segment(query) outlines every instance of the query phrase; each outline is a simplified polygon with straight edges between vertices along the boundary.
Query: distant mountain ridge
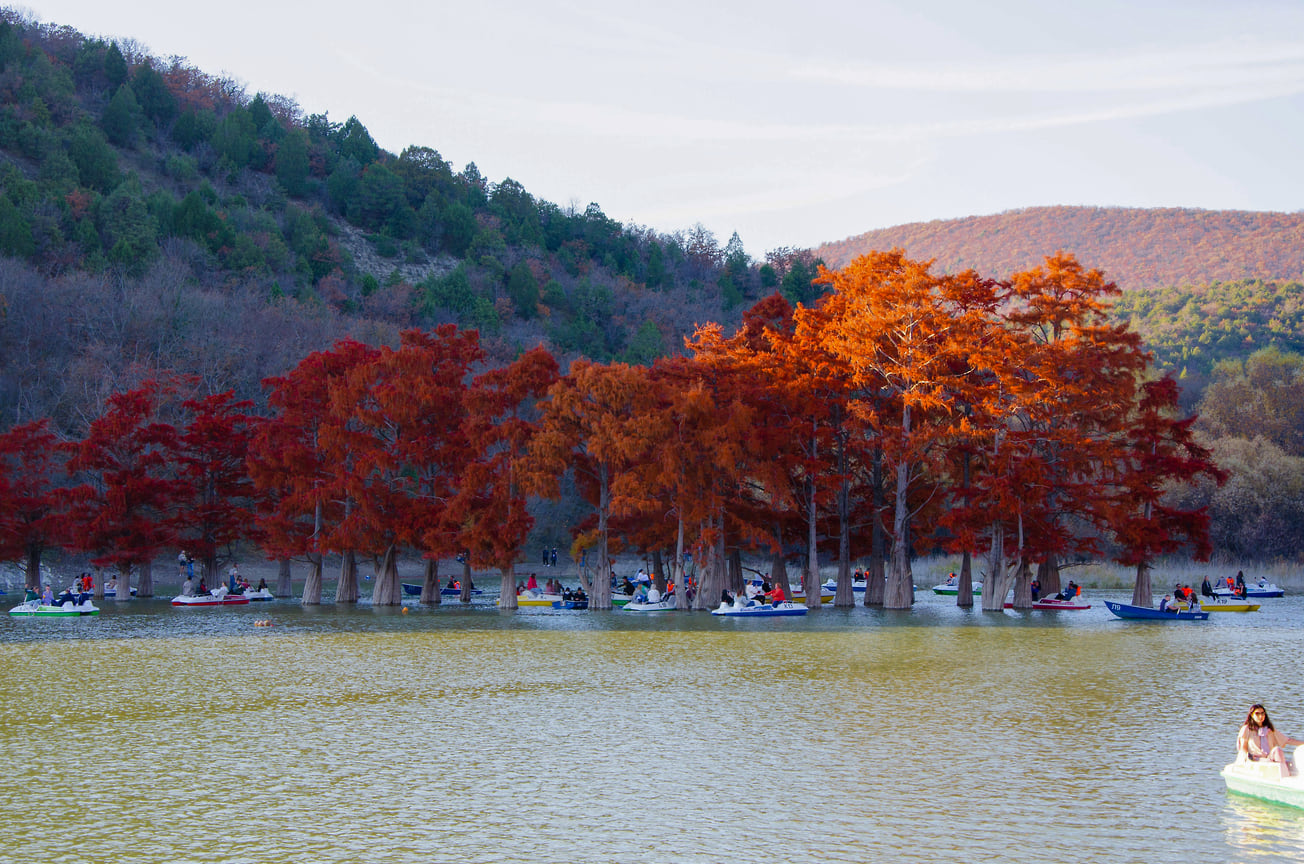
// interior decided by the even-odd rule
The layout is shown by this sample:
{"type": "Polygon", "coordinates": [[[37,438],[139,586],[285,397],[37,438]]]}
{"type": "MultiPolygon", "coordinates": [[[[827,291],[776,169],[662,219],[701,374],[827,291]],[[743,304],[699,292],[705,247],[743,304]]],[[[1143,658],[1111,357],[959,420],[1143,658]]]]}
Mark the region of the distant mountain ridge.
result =
{"type": "Polygon", "coordinates": [[[1100,269],[1124,290],[1250,279],[1301,279],[1304,275],[1304,212],[1269,212],[1180,208],[1136,208],[1052,206],[1025,208],[992,215],[906,224],[868,232],[817,247],[814,251],[831,267],[840,267],[867,251],[902,247],[912,259],[935,259],[937,271],[956,272],[971,267],[984,275],[999,278],[1039,264],[1046,255],[1060,249],[1073,253],[1084,265],[1100,269]]]}

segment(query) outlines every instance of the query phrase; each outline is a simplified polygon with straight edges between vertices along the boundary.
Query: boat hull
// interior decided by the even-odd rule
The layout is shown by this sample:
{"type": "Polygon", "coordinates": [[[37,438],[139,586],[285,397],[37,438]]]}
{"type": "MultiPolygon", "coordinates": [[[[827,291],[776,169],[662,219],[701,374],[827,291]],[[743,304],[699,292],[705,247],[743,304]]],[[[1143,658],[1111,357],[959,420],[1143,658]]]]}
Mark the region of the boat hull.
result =
{"type": "MultiPolygon", "coordinates": [[[[401,583],[405,596],[420,596],[423,590],[423,586],[419,584],[409,583],[401,583]]],[[[455,588],[445,587],[440,589],[441,596],[450,597],[461,596],[461,588],[455,588]]],[[[472,596],[482,595],[482,589],[478,589],[472,588],[470,592],[472,596]]]]}
{"type": "Polygon", "coordinates": [[[655,603],[651,603],[631,601],[624,604],[623,609],[630,612],[655,613],[658,612],[671,612],[675,611],[675,598],[672,596],[655,603]]]}
{"type": "MultiPolygon", "coordinates": [[[[1068,600],[1056,600],[1047,598],[1034,601],[1031,608],[1036,610],[1055,611],[1081,611],[1091,608],[1092,603],[1080,599],[1068,600]]],[[[1013,602],[1005,602],[1005,608],[1013,608],[1013,602]]]]}
{"type": "Polygon", "coordinates": [[[184,608],[197,607],[208,607],[246,605],[250,603],[250,599],[244,595],[237,595],[228,594],[220,596],[211,595],[197,596],[182,595],[172,598],[171,606],[184,608]]]}
{"type": "MultiPolygon", "coordinates": [[[[1202,611],[1211,613],[1216,612],[1252,612],[1257,611],[1261,608],[1261,604],[1244,602],[1220,602],[1212,601],[1201,603],[1198,608],[1202,611]]],[[[1189,609],[1188,604],[1181,603],[1178,608],[1189,609]]]]}
{"type": "Polygon", "coordinates": [[[755,603],[745,606],[721,604],[717,609],[712,610],[711,615],[731,617],[772,617],[801,616],[807,614],[808,609],[805,605],[791,602],[784,602],[779,604],[765,604],[755,603]]]}
{"type": "Polygon", "coordinates": [[[14,617],[35,618],[74,618],[98,615],[100,610],[88,601],[80,604],[75,604],[67,602],[59,606],[47,605],[41,605],[37,602],[31,601],[9,609],[9,615],[14,617]]]}
{"type": "Polygon", "coordinates": [[[1238,761],[1223,767],[1221,774],[1229,791],[1289,806],[1304,809],[1304,777],[1296,776],[1280,778],[1278,764],[1265,761],[1254,762],[1238,761]]]}
{"type": "MultiPolygon", "coordinates": [[[[1247,598],[1278,598],[1284,596],[1284,590],[1276,586],[1271,584],[1267,586],[1248,586],[1244,596],[1247,598]]],[[[1221,597],[1229,598],[1240,597],[1232,590],[1224,587],[1214,589],[1214,593],[1221,597]]]]}
{"type": "Polygon", "coordinates": [[[1104,601],[1107,608],[1118,617],[1130,620],[1140,620],[1166,622],[1171,621],[1183,621],[1208,620],[1208,613],[1203,611],[1197,612],[1186,611],[1164,612],[1150,608],[1118,603],[1111,601],[1104,601]]]}
{"type": "MultiPolygon", "coordinates": [[[[958,586],[950,585],[944,583],[932,587],[933,593],[940,595],[953,596],[958,595],[958,586]]],[[[982,594],[981,583],[975,582],[972,585],[972,592],[974,596],[978,596],[982,594]]]]}

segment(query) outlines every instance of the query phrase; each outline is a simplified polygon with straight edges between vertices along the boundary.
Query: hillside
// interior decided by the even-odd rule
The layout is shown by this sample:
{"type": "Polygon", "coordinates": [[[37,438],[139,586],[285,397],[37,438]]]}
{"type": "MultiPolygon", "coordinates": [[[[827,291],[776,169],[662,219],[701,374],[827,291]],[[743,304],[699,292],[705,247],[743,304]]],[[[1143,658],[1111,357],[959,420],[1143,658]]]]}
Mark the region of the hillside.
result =
{"type": "Polygon", "coordinates": [[[1304,212],[1290,213],[1203,210],[1183,208],[1147,209],[1056,206],[1027,208],[993,215],[907,224],[874,231],[818,247],[815,252],[831,266],[839,268],[863,252],[901,247],[914,259],[935,259],[940,270],[952,273],[969,267],[998,278],[1039,264],[1046,254],[1061,249],[1075,254],[1080,261],[1103,271],[1124,290],[1252,279],[1299,279],[1304,276],[1304,212]]]}
{"type": "Polygon", "coordinates": [[[194,375],[210,390],[234,389],[239,398],[262,399],[261,379],[284,372],[304,355],[346,337],[393,345],[400,329],[452,323],[478,331],[493,363],[503,362],[540,343],[565,362],[576,357],[643,363],[679,349],[699,321],[727,322],[780,283],[799,253],[774,261],[766,272],[748,260],[737,237],[723,245],[702,225],[666,234],[606,217],[599,204],[565,208],[531,195],[518,181],[486,179],[472,162],[457,171],[432,146],[411,146],[394,155],[376,144],[361,119],[306,115],[292,99],[270,93],[247,94],[239,83],[117,43],[86,37],[71,27],[41,23],[14,9],[0,9],[0,345],[0,427],[46,416],[73,435],[106,394],[163,369],[194,375]]]}

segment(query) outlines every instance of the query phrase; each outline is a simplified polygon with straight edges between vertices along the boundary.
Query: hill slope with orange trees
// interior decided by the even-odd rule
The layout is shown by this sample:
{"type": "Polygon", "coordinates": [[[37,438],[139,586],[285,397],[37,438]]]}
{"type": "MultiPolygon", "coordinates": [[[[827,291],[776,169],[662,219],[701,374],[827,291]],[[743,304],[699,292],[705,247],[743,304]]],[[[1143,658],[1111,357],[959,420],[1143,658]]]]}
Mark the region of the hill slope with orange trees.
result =
{"type": "Polygon", "coordinates": [[[815,251],[830,267],[840,267],[867,251],[902,248],[914,259],[936,259],[936,269],[951,273],[970,267],[998,277],[1037,265],[1047,253],[1060,249],[1101,270],[1124,290],[1252,279],[1300,279],[1304,274],[1304,212],[1290,213],[1175,208],[1151,209],[1055,206],[1020,209],[999,214],[902,225],[870,232],[818,247],[815,251]]]}

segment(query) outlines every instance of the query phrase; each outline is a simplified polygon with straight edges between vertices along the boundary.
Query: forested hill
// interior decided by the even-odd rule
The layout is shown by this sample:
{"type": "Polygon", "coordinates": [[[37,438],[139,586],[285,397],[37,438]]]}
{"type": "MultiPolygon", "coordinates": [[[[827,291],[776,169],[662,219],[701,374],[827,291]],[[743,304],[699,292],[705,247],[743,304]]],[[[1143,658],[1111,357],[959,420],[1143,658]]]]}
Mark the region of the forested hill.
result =
{"type": "Polygon", "coordinates": [[[915,223],[873,231],[819,247],[814,251],[831,266],[840,267],[864,252],[900,247],[915,259],[935,259],[939,270],[951,273],[971,267],[988,276],[999,278],[1040,264],[1047,253],[1062,249],[1075,255],[1082,262],[1099,269],[1125,290],[1250,279],[1299,280],[1304,274],[1304,212],[1291,213],[1209,210],[1182,208],[1148,209],[1055,206],[1026,208],[993,215],[915,223]]]}
{"type": "Polygon", "coordinates": [[[264,376],[283,374],[305,355],[345,337],[395,345],[400,329],[452,323],[478,331],[493,362],[504,362],[541,343],[564,362],[576,356],[641,363],[678,350],[699,321],[735,322],[743,309],[787,282],[798,284],[793,299],[809,299],[809,252],[785,252],[761,268],[749,259],[736,235],[724,244],[700,225],[667,234],[616,222],[595,203],[578,210],[536,198],[512,178],[486,179],[472,162],[457,170],[427,141],[394,154],[377,145],[358,116],[340,123],[275,94],[248,94],[240,83],[187,66],[183,58],[159,59],[136,45],[86,37],[71,27],[41,23],[14,9],[0,9],[0,346],[0,426],[50,416],[60,429],[75,431],[108,394],[163,369],[199,376],[204,389],[260,400],[264,376]]]}

